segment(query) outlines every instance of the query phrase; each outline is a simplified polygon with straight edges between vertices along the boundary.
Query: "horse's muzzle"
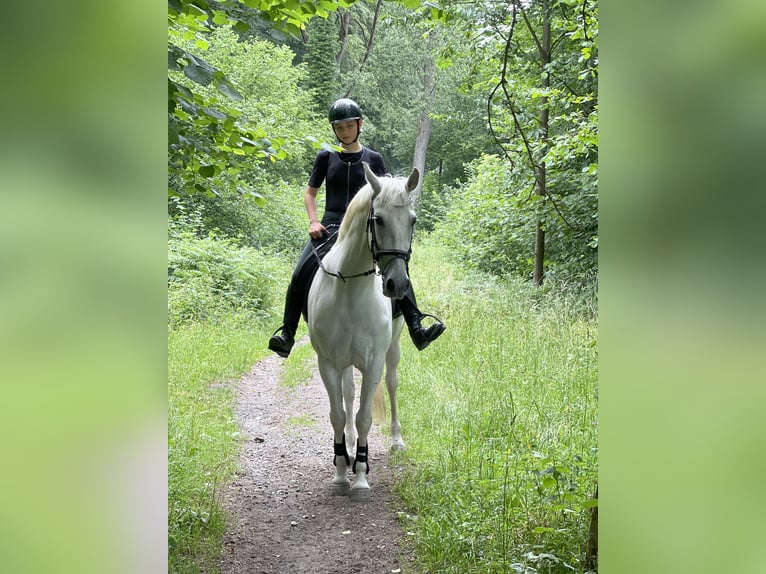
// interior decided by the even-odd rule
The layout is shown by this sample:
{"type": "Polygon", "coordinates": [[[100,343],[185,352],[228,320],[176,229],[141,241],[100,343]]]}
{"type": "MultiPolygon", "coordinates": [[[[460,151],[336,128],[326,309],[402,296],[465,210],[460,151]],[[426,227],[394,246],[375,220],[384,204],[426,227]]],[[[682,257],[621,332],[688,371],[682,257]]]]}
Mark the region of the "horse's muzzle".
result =
{"type": "Polygon", "coordinates": [[[403,259],[396,259],[391,262],[383,275],[383,292],[385,296],[394,299],[401,299],[406,293],[409,287],[410,281],[407,273],[406,264],[403,259]]]}

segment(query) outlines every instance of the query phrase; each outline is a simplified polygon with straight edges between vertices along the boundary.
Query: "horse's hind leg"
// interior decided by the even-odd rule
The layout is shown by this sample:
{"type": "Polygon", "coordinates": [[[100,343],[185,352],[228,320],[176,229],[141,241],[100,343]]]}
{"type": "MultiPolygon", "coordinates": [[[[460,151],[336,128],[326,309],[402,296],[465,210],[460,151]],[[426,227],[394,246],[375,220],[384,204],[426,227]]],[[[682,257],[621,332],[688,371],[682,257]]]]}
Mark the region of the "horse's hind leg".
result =
{"type": "Polygon", "coordinates": [[[343,396],[345,407],[346,418],[345,429],[345,438],[348,452],[351,452],[356,444],[356,433],[353,416],[355,396],[355,388],[353,367],[348,367],[343,373],[342,378],[343,396]]]}
{"type": "Polygon", "coordinates": [[[344,433],[347,418],[343,406],[342,378],[340,372],[318,356],[318,363],[320,374],[328,394],[330,405],[330,418],[334,433],[334,455],[333,462],[335,466],[335,476],[332,483],[332,494],[337,495],[348,495],[350,482],[347,474],[347,470],[350,463],[344,433]]]}
{"type": "Polygon", "coordinates": [[[397,368],[401,358],[400,338],[403,322],[403,318],[399,318],[394,321],[394,330],[391,343],[386,355],[386,375],[385,379],[390,402],[391,414],[391,423],[390,428],[392,440],[391,450],[401,450],[406,448],[401,436],[401,426],[398,417],[398,410],[396,396],[398,381],[397,368]]]}

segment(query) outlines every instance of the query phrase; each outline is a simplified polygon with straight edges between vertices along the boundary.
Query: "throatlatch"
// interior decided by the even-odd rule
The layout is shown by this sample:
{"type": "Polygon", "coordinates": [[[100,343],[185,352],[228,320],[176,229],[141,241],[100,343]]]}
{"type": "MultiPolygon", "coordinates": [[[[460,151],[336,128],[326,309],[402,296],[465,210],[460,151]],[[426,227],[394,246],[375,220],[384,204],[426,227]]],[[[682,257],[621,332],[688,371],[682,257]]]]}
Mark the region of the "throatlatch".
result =
{"type": "Polygon", "coordinates": [[[347,467],[351,464],[349,456],[347,450],[345,440],[345,434],[343,434],[342,441],[339,443],[334,443],[334,453],[333,462],[334,466],[337,466],[335,458],[337,456],[343,456],[346,462],[347,467]]]}
{"type": "Polygon", "coordinates": [[[363,447],[359,446],[358,439],[357,444],[355,460],[352,469],[353,472],[356,473],[356,466],[357,462],[366,464],[366,470],[365,474],[369,474],[370,468],[368,462],[368,446],[363,447]]]}

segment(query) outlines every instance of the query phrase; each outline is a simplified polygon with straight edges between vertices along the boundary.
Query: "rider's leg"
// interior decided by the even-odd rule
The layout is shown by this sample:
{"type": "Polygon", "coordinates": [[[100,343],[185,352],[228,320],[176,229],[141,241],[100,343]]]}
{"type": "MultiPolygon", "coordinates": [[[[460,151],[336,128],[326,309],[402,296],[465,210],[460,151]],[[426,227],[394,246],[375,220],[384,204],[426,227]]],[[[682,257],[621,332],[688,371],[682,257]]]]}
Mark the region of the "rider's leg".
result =
{"type": "Polygon", "coordinates": [[[283,319],[283,323],[269,340],[268,348],[284,358],[288,356],[294,344],[294,339],[299,323],[305,300],[305,296],[318,264],[312,250],[312,245],[310,241],[304,249],[294,271],[286,293],[283,319]]]}
{"type": "Polygon", "coordinates": [[[423,350],[443,333],[446,327],[440,320],[435,317],[421,313],[417,306],[414,292],[411,283],[404,297],[397,302],[407,325],[412,340],[418,350],[423,350]],[[421,323],[421,319],[426,316],[432,317],[436,320],[432,325],[424,328],[421,323]]]}
{"type": "Polygon", "coordinates": [[[288,356],[294,344],[294,339],[307,298],[309,289],[314,276],[319,267],[319,261],[317,257],[323,258],[334,244],[337,238],[337,225],[326,223],[328,231],[322,238],[315,240],[310,240],[305,247],[297,263],[286,293],[283,323],[272,336],[269,341],[268,348],[284,358],[288,356]]]}

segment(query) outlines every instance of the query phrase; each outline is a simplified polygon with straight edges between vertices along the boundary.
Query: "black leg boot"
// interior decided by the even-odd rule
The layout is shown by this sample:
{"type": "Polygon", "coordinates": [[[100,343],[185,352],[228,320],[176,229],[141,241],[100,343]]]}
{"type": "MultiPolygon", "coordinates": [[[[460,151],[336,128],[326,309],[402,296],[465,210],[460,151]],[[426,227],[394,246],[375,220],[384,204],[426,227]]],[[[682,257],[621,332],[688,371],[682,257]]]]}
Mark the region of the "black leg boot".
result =
{"type": "Polygon", "coordinates": [[[284,358],[288,357],[294,344],[294,339],[305,303],[309,286],[318,266],[309,243],[304,250],[296,266],[286,293],[283,321],[283,325],[279,327],[271,337],[268,344],[269,349],[284,358]]]}
{"type": "Polygon", "coordinates": [[[410,289],[408,294],[398,302],[398,304],[409,330],[410,336],[417,349],[421,351],[425,349],[431,342],[435,340],[445,331],[446,327],[440,320],[432,315],[422,314],[418,309],[414,297],[414,292],[410,289]],[[436,321],[428,327],[424,328],[421,323],[422,317],[431,317],[436,321]]]}
{"type": "Polygon", "coordinates": [[[294,332],[291,332],[285,325],[279,327],[271,337],[269,341],[268,348],[283,358],[287,358],[289,355],[294,344],[294,332]]]}

